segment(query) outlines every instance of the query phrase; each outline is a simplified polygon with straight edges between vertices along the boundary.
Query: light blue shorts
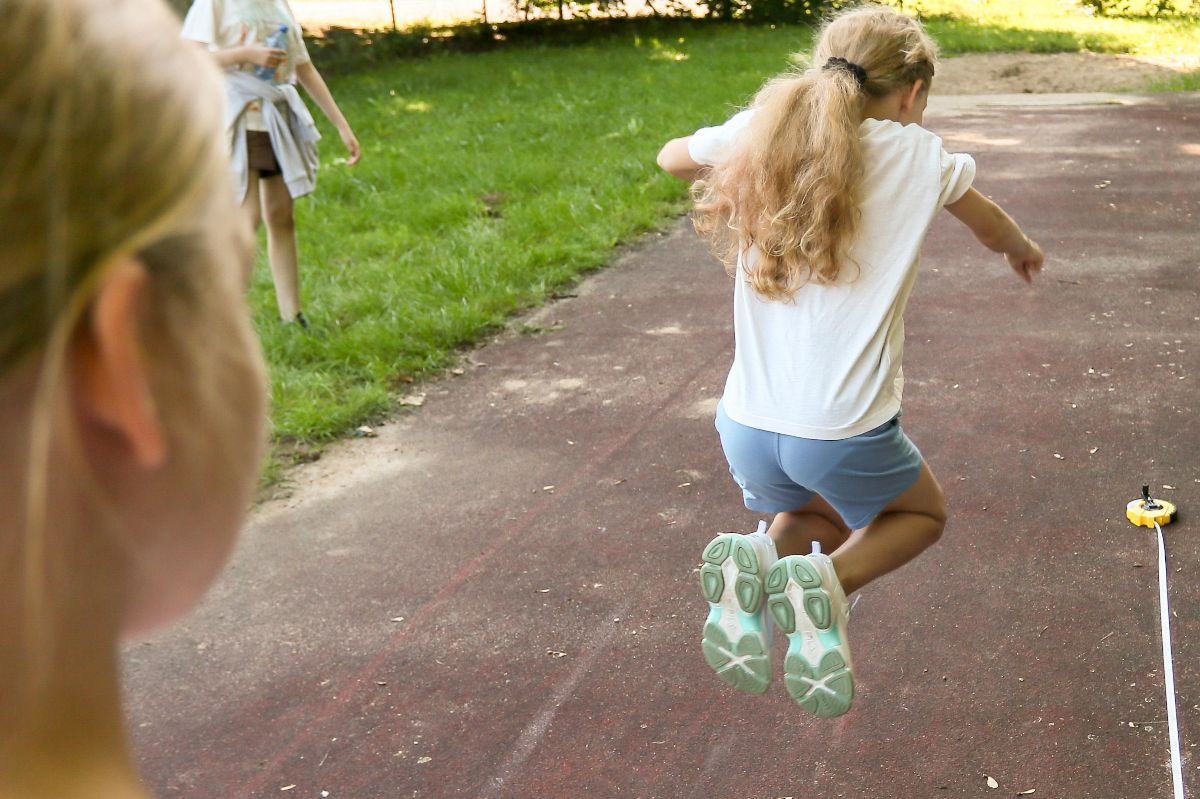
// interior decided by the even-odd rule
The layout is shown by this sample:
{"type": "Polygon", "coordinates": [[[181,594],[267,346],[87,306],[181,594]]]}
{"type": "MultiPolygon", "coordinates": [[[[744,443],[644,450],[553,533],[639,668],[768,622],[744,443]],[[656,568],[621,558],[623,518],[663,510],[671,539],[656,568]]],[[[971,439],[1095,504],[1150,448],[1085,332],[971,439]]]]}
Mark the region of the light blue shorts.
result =
{"type": "Polygon", "coordinates": [[[887,506],[915,483],[924,460],[916,447],[901,429],[898,416],[877,428],[850,438],[838,440],[809,439],[760,430],[733,421],[718,404],[716,426],[732,475],[742,490],[746,508],[760,512],[775,513],[803,508],[817,495],[824,498],[853,530],[865,527],[887,506]]]}

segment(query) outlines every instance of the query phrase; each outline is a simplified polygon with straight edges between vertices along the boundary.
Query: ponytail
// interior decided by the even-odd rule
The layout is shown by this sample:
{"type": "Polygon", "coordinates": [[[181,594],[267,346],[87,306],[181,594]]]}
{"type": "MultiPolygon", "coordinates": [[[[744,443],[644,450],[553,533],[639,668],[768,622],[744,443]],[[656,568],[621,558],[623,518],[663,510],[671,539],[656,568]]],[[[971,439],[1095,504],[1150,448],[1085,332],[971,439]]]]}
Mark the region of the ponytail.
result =
{"type": "Polygon", "coordinates": [[[826,285],[838,282],[860,223],[859,193],[864,167],[859,137],[863,107],[868,97],[883,96],[918,79],[931,80],[937,50],[916,20],[884,7],[864,6],[835,17],[824,27],[815,50],[815,64],[806,69],[787,72],[769,81],[752,100],[753,117],[729,156],[693,187],[696,230],[707,239],[732,276],[740,264],[754,290],[767,299],[787,301],[807,282],[826,285]]]}

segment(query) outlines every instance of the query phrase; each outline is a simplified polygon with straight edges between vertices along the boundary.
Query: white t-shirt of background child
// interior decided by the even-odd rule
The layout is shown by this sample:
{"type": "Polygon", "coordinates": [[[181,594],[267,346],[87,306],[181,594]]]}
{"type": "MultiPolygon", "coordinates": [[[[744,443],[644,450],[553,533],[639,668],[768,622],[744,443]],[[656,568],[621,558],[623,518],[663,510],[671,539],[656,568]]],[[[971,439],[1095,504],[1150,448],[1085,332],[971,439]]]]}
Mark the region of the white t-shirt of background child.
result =
{"type": "MultiPolygon", "coordinates": [[[[904,311],[918,274],[920,248],[937,211],[965,195],[975,177],[975,164],[970,155],[946,153],[939,137],[918,125],[867,118],[859,128],[865,171],[861,188],[861,223],[838,282],[832,285],[805,284],[790,302],[770,301],[755,293],[742,272],[758,255],[752,247],[741,254],[734,291],[735,356],[725,387],[723,406],[730,419],[758,429],[812,439],[835,440],[853,437],[886,423],[900,411],[903,388],[904,311]]],[[[722,125],[698,130],[688,143],[691,156],[700,165],[715,165],[729,153],[754,113],[747,109],[722,125]]]]}
{"type": "MultiPolygon", "coordinates": [[[[183,38],[205,44],[211,52],[246,45],[265,46],[266,39],[282,26],[287,26],[287,60],[277,68],[274,79],[276,83],[294,84],[296,67],[311,60],[303,40],[302,30],[286,0],[195,0],[184,21],[182,31],[183,38]]],[[[251,104],[246,108],[247,130],[266,131],[259,104],[251,104]]],[[[257,69],[256,65],[245,65],[239,68],[248,73],[257,69]]]]}

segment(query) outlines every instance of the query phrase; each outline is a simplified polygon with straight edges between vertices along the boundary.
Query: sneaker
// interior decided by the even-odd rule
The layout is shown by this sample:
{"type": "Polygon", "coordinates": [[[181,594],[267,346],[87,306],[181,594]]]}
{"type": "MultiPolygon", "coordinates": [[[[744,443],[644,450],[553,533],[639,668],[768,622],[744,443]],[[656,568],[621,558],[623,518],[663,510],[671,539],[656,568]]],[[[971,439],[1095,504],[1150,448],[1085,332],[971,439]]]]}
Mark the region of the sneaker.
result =
{"type": "Polygon", "coordinates": [[[819,545],[815,541],[813,554],[803,556],[790,556],[780,559],[766,575],[767,609],[789,641],[784,666],[785,682],[789,693],[802,707],[820,717],[832,717],[844,714],[849,710],[854,698],[854,679],[847,634],[849,604],[829,557],[821,553],[819,545]]]}
{"type": "Polygon", "coordinates": [[[765,611],[765,577],[776,559],[774,543],[766,533],[766,522],[760,522],[758,532],[748,535],[729,533],[719,535],[705,547],[702,557],[704,563],[700,570],[701,588],[711,608],[704,626],[702,648],[706,661],[721,679],[740,690],[752,693],[765,693],[771,678],[770,658],[771,622],[765,611]]]}

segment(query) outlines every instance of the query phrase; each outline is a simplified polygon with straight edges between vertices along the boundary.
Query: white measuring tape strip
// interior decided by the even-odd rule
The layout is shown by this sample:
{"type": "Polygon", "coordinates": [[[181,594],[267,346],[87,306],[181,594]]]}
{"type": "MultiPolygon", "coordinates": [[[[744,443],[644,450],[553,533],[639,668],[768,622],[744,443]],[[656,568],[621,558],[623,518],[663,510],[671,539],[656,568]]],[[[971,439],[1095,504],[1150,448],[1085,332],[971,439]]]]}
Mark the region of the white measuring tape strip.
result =
{"type": "Polygon", "coordinates": [[[1159,598],[1164,661],[1164,674],[1170,743],[1172,776],[1174,785],[1174,799],[1184,799],[1184,788],[1175,694],[1167,583],[1167,564],[1164,538],[1160,524],[1156,522],[1159,563],[1159,598]]]}

